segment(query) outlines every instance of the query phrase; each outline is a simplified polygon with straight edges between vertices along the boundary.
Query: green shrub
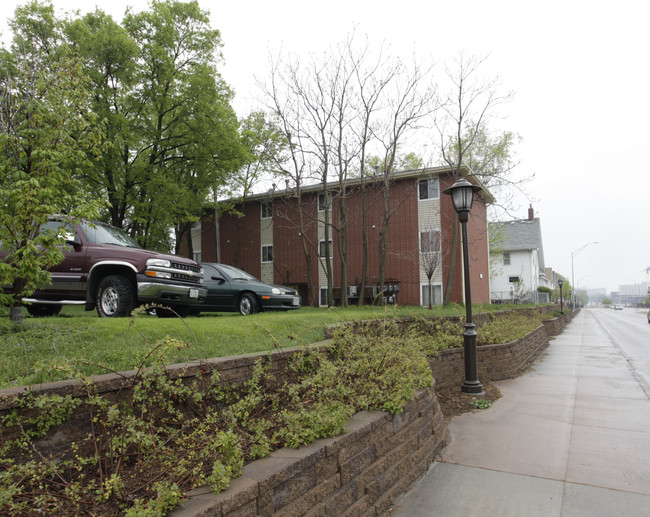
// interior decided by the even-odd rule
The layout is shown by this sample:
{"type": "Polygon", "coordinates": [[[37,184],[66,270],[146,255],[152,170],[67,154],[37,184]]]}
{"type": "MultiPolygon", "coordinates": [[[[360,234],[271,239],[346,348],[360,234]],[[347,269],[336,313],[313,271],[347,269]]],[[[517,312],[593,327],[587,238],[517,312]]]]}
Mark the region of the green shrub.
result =
{"type": "Polygon", "coordinates": [[[507,343],[524,337],[529,333],[542,325],[543,317],[541,313],[537,311],[513,311],[494,319],[480,326],[477,330],[478,336],[477,340],[479,344],[498,344],[507,343]]]}
{"type": "Polygon", "coordinates": [[[339,332],[328,347],[296,353],[285,378],[277,379],[271,372],[270,361],[258,361],[251,378],[240,385],[220,385],[217,373],[202,379],[169,379],[164,365],[166,356],[185,343],[167,337],[155,344],[136,368],[138,375],[129,400],[117,403],[95,393],[94,387],[71,362],[61,361],[50,366],[69,371],[67,376],[81,379],[87,395],[83,402],[70,396],[37,396],[29,392],[22,400],[23,407],[32,410],[26,414],[14,411],[5,417],[0,435],[0,513],[15,514],[31,513],[146,516],[164,515],[181,501],[186,490],[208,484],[216,491],[224,491],[239,474],[244,463],[265,456],[280,446],[298,447],[319,438],[342,434],[351,415],[360,410],[383,410],[396,414],[413,397],[415,390],[432,385],[432,375],[418,335],[401,333],[393,322],[378,332],[383,323],[363,324],[356,334],[339,332]],[[54,457],[38,448],[36,441],[68,418],[75,409],[87,418],[92,432],[84,439],[54,457]],[[208,380],[202,391],[194,387],[208,380]]]}

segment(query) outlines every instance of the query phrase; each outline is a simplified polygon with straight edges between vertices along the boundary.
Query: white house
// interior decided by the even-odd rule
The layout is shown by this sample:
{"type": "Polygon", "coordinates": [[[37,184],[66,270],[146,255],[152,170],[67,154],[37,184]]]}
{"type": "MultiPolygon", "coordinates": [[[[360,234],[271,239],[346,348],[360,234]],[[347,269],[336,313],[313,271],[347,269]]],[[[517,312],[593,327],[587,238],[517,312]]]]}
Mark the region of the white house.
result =
{"type": "Polygon", "coordinates": [[[528,218],[500,223],[493,223],[490,228],[494,236],[491,251],[492,264],[490,281],[491,289],[491,299],[493,303],[505,302],[510,303],[539,303],[548,301],[548,296],[544,293],[538,293],[538,286],[547,287],[541,228],[539,218],[534,218],[534,212],[532,206],[528,209],[528,218]]]}

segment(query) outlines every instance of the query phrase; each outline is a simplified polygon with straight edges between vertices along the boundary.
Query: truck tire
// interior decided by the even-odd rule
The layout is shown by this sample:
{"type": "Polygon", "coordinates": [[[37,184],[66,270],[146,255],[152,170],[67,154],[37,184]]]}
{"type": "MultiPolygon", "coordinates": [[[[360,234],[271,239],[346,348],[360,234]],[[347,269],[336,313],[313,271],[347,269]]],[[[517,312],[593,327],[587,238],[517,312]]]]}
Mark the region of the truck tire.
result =
{"type": "Polygon", "coordinates": [[[62,306],[54,304],[30,304],[25,306],[26,309],[29,314],[34,317],[47,317],[56,315],[60,313],[62,306]]]}
{"type": "Polygon", "coordinates": [[[100,317],[129,317],[136,305],[134,285],[124,277],[116,275],[111,275],[106,277],[100,283],[96,295],[96,304],[97,312],[100,317]]]}
{"type": "Polygon", "coordinates": [[[238,303],[238,307],[239,311],[242,315],[250,315],[255,314],[259,312],[259,304],[257,299],[255,295],[250,293],[244,293],[240,298],[238,303]]]}

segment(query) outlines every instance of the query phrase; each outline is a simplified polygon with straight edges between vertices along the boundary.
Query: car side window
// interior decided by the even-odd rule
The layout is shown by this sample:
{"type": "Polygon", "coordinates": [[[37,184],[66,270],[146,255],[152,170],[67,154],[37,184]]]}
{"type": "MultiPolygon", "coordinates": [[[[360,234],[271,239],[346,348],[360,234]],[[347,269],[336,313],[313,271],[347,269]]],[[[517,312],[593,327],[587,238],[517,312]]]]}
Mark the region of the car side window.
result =
{"type": "Polygon", "coordinates": [[[57,220],[51,220],[41,225],[40,229],[40,233],[44,234],[48,233],[52,235],[56,234],[59,230],[63,227],[62,233],[66,239],[72,238],[76,238],[76,233],[70,224],[66,222],[57,220]]]}

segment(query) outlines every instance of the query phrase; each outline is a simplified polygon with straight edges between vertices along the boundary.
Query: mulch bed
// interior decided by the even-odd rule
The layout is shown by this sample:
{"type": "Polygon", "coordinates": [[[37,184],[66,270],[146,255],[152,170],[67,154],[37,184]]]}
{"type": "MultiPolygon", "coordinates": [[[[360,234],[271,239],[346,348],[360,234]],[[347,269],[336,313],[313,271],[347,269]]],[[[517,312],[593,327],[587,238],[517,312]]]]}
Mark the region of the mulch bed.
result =
{"type": "Polygon", "coordinates": [[[501,397],[501,393],[495,385],[489,382],[483,383],[484,395],[468,395],[462,393],[460,385],[453,385],[435,389],[444,416],[446,421],[450,420],[454,417],[469,412],[481,411],[481,409],[477,409],[472,406],[473,400],[485,400],[493,402],[497,400],[501,397]]]}

